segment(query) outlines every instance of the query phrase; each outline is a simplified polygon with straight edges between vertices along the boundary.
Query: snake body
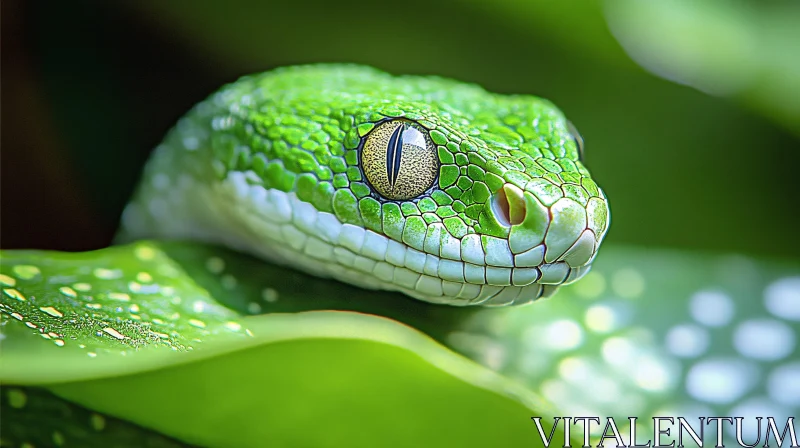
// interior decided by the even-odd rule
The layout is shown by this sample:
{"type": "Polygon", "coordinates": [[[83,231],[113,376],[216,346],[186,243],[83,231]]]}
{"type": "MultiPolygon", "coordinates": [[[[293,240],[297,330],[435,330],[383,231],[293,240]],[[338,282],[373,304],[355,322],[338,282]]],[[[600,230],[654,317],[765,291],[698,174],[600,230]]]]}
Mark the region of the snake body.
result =
{"type": "Polygon", "coordinates": [[[317,65],[289,67],[243,78],[222,88],[185,115],[157,148],[146,167],[138,191],[124,212],[119,242],[143,238],[192,240],[220,244],[317,275],[371,289],[394,290],[428,302],[456,305],[502,305],[526,303],[553,293],[561,285],[577,280],[588,271],[609,225],[608,201],[581,161],[581,140],[561,111],[547,100],[531,96],[492,94],[477,86],[437,77],[393,76],[369,67],[350,65],[317,65]]]}

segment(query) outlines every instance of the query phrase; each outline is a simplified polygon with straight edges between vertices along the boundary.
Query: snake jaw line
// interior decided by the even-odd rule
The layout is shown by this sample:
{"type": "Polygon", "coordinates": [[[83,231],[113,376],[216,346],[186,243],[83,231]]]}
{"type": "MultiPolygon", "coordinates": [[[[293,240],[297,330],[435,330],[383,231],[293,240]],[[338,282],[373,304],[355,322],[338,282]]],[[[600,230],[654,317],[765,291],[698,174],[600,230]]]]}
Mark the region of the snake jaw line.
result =
{"type": "Polygon", "coordinates": [[[580,268],[572,268],[564,261],[542,265],[544,250],[543,244],[516,256],[518,263],[514,262],[506,241],[495,237],[489,240],[489,251],[483,251],[484,242],[476,234],[465,237],[460,245],[458,259],[443,258],[440,254],[428,254],[376,233],[351,224],[340,222],[333,214],[318,211],[310,204],[299,199],[296,194],[249,184],[245,173],[233,172],[222,183],[204,187],[198,181],[181,183],[190,191],[171,195],[176,199],[192,194],[192,201],[182,200],[156,207],[134,202],[126,210],[123,221],[128,234],[149,238],[180,238],[188,234],[202,241],[225,245],[280,264],[302,269],[321,277],[332,278],[366,288],[398,291],[425,301],[454,305],[502,305],[532,301],[552,292],[565,281],[577,279],[588,270],[580,268]],[[508,261],[498,258],[499,253],[508,253],[508,261]]]}

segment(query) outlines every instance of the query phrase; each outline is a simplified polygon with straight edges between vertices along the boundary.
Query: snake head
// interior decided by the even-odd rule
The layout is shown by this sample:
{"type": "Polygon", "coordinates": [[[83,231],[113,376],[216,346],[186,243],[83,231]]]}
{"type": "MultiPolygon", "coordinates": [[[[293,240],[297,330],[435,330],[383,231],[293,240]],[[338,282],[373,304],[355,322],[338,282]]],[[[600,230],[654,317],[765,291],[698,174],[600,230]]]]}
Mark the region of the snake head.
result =
{"type": "Polygon", "coordinates": [[[374,289],[396,290],[425,301],[455,305],[501,305],[525,303],[553,293],[559,285],[576,281],[588,271],[609,226],[608,201],[581,161],[581,139],[559,109],[541,97],[494,95],[477,86],[435,77],[395,77],[367,67],[328,65],[287,68],[240,80],[220,91],[188,115],[157,150],[136,200],[126,210],[124,227],[130,236],[190,237],[218,242],[319,275],[374,289]],[[163,199],[166,186],[185,189],[185,193],[169,192],[176,200],[163,199]],[[164,174],[179,165],[179,174],[164,174]]]}
{"type": "Polygon", "coordinates": [[[536,97],[494,95],[472,90],[470,98],[483,94],[478,108],[458,100],[466,92],[413,102],[397,97],[387,108],[373,107],[383,118],[375,124],[368,116],[357,116],[359,166],[371,194],[360,199],[365,205],[360,216],[368,228],[384,234],[419,253],[414,288],[406,287],[407,294],[431,301],[448,301],[460,297],[483,305],[523,303],[554,292],[558,286],[576,281],[588,271],[609,225],[608,201],[580,160],[582,142],[577,132],[554,105],[536,97]],[[428,265],[432,280],[425,280],[426,268],[422,258],[428,265]]]}

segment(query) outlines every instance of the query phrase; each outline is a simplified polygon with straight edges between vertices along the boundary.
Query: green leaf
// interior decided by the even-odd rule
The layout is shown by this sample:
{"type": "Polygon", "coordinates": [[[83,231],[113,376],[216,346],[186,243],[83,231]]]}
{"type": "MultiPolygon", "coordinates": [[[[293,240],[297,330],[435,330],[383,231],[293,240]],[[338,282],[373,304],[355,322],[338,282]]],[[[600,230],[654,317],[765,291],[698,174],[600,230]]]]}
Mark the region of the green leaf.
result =
{"type": "Polygon", "coordinates": [[[287,324],[317,325],[316,337],[300,337],[281,342],[264,344],[198,362],[141,374],[55,386],[50,389],[64,397],[105,413],[118,416],[185,441],[205,446],[489,446],[499,440],[536,446],[537,436],[529,417],[536,412],[509,396],[519,392],[522,398],[529,395],[516,386],[503,389],[497,377],[446,351],[408,329],[370,317],[341,313],[327,313],[323,316],[289,317],[287,324]],[[369,333],[367,338],[347,339],[352,333],[341,329],[355,327],[369,333]],[[375,334],[387,333],[398,332],[392,343],[376,342],[375,334]]]}
{"type": "MultiPolygon", "coordinates": [[[[498,440],[527,445],[540,443],[530,416],[552,417],[555,413],[532,392],[447,349],[419,331],[393,320],[364,313],[333,311],[296,312],[314,308],[374,310],[392,314],[412,313],[419,327],[447,329],[454,316],[468,316],[472,313],[424,304],[395,295],[371,292],[289,271],[233,252],[191,244],[144,242],[79,254],[7,250],[2,258],[4,293],[0,306],[5,324],[0,378],[4,384],[43,386],[57,395],[101,414],[115,417],[187,443],[209,446],[286,445],[337,446],[404,446],[434,443],[463,446],[486,446],[498,440]],[[451,319],[436,319],[438,312],[447,311],[451,319]]],[[[17,426],[24,413],[4,414],[4,424],[17,426]]]]}
{"type": "MultiPolygon", "coordinates": [[[[133,369],[142,370],[184,359],[175,352],[190,352],[204,340],[244,340],[249,338],[240,323],[240,314],[217,303],[206,291],[187,276],[180,265],[173,261],[155,245],[140,243],[134,245],[114,247],[93,252],[71,253],[28,251],[7,251],[2,253],[3,292],[0,310],[6,319],[2,379],[26,384],[100,376],[127,371],[119,365],[131,364],[133,369]]],[[[207,258],[209,266],[221,259],[207,258]]]]}

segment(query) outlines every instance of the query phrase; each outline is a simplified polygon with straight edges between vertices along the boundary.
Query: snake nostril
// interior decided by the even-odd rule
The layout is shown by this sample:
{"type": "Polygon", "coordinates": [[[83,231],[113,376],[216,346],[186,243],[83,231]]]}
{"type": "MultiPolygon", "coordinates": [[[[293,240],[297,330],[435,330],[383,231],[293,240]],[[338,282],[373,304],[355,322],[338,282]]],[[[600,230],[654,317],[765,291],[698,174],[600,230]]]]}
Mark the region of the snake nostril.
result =
{"type": "Polygon", "coordinates": [[[493,199],[492,206],[497,221],[506,226],[518,225],[522,223],[525,217],[526,209],[522,190],[515,186],[510,184],[505,184],[495,195],[493,199]]]}
{"type": "Polygon", "coordinates": [[[502,187],[497,193],[493,199],[492,206],[495,216],[498,222],[505,226],[511,226],[510,220],[509,209],[509,204],[505,192],[502,187]]]}

